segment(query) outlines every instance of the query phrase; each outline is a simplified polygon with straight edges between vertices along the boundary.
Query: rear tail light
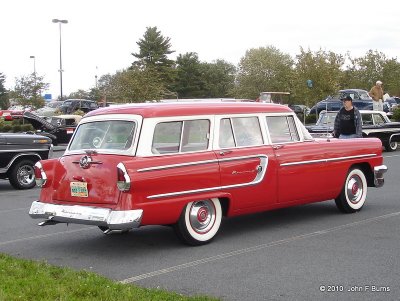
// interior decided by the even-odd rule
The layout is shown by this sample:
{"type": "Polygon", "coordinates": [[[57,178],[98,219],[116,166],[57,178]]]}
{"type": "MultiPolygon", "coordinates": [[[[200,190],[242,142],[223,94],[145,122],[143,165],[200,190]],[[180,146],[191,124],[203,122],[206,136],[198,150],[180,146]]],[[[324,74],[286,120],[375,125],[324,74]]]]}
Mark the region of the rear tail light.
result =
{"type": "Polygon", "coordinates": [[[117,166],[117,186],[120,191],[128,191],[130,188],[131,181],[129,176],[123,163],[119,163],[117,166]]]}
{"type": "Polygon", "coordinates": [[[39,160],[34,166],[34,171],[36,184],[38,187],[42,187],[46,184],[47,180],[47,177],[43,169],[42,165],[39,160]]]}

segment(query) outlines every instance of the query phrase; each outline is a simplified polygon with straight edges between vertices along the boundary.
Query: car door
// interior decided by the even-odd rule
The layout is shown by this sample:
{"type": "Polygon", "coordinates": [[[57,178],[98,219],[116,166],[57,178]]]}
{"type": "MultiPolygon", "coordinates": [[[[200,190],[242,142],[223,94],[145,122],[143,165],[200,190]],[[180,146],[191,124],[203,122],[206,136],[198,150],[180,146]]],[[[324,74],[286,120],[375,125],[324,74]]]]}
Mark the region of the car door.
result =
{"type": "Polygon", "coordinates": [[[275,204],[277,199],[276,172],[276,166],[274,153],[271,146],[264,143],[259,117],[246,115],[248,116],[220,116],[216,117],[216,128],[215,151],[219,162],[221,178],[221,189],[230,195],[231,201],[232,210],[244,210],[256,207],[263,207],[275,204]]]}
{"type": "Polygon", "coordinates": [[[307,141],[301,140],[300,134],[296,126],[295,120],[293,116],[288,115],[276,116],[266,116],[266,122],[268,129],[269,137],[271,141],[278,167],[277,170],[278,203],[299,202],[317,199],[324,196],[328,188],[328,179],[329,172],[327,168],[325,147],[322,144],[327,142],[318,142],[311,139],[307,141]]]}

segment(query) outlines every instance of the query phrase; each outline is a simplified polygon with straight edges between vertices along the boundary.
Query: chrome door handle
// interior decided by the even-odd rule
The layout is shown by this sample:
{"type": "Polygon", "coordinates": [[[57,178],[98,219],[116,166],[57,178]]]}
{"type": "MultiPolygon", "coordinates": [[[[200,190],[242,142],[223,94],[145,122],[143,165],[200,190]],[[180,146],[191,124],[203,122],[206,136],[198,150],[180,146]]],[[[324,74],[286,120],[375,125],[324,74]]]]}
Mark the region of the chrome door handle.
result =
{"type": "Polygon", "coordinates": [[[232,153],[232,151],[230,150],[226,150],[224,151],[222,150],[218,153],[222,156],[224,156],[224,155],[232,153]]]}

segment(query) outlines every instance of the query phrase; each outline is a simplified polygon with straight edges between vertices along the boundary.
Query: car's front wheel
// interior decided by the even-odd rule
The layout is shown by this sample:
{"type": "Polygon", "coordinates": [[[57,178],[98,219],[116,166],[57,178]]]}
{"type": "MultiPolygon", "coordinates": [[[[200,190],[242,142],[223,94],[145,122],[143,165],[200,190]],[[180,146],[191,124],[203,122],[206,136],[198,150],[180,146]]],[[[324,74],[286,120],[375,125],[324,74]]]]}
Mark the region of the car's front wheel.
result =
{"type": "Polygon", "coordinates": [[[18,162],[11,167],[8,177],[9,177],[9,181],[12,186],[17,189],[29,189],[35,187],[34,165],[36,163],[30,160],[23,160],[19,162],[18,162]]]}
{"type": "Polygon", "coordinates": [[[367,183],[366,178],[363,172],[359,168],[355,168],[350,170],[346,178],[344,185],[340,194],[335,200],[336,205],[341,212],[348,213],[353,213],[361,210],[365,202],[367,194],[367,183]]]}
{"type": "Polygon", "coordinates": [[[184,208],[178,221],[175,225],[174,228],[177,235],[184,243],[195,246],[205,244],[209,242],[214,238],[218,231],[222,220],[222,208],[219,199],[214,198],[207,200],[202,200],[188,203],[184,208]]]}

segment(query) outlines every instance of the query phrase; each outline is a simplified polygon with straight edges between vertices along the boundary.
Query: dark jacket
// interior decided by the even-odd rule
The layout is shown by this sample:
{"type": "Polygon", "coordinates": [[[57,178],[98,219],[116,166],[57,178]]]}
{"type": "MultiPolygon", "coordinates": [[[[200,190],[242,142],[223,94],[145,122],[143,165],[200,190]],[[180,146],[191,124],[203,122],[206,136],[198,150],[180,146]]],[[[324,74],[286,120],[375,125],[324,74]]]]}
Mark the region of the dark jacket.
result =
{"type": "MultiPolygon", "coordinates": [[[[355,133],[357,137],[362,138],[362,119],[360,111],[354,106],[353,105],[354,111],[354,118],[356,133],[355,133]]],[[[340,136],[340,115],[343,114],[343,113],[345,109],[343,106],[339,111],[335,119],[334,123],[334,127],[333,136],[337,138],[340,136]]]]}

